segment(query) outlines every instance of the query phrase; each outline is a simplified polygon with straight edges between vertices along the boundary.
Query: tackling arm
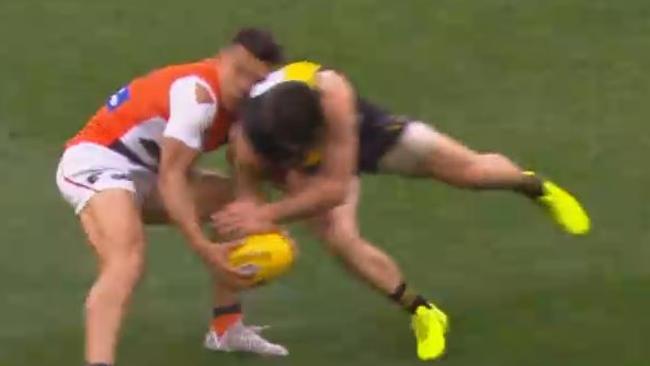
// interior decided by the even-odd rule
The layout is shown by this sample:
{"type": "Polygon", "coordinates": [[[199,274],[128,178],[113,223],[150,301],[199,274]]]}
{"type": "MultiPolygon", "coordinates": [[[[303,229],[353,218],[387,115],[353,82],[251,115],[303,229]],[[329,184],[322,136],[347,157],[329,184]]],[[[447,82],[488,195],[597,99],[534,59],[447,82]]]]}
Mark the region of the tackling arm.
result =
{"type": "Polygon", "coordinates": [[[277,222],[308,217],[341,204],[345,198],[345,194],[350,182],[353,178],[357,162],[358,145],[356,95],[350,83],[341,75],[333,71],[325,71],[318,74],[318,84],[326,126],[325,137],[321,167],[311,184],[303,190],[293,195],[288,196],[274,203],[270,203],[263,207],[271,221],[277,222]]]}

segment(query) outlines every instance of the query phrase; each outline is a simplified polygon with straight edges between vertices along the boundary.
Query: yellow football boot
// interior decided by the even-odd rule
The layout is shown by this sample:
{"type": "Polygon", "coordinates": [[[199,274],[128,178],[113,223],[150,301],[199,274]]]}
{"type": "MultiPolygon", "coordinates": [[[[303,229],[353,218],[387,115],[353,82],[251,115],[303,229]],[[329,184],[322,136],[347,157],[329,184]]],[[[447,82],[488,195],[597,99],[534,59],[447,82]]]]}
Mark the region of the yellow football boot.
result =
{"type": "Polygon", "coordinates": [[[417,353],[419,358],[424,361],[437,359],[444,353],[446,346],[445,333],[447,332],[449,319],[446,314],[432,304],[430,304],[430,308],[423,306],[418,307],[412,317],[411,322],[411,326],[415,334],[417,345],[417,353]]]}
{"type": "MultiPolygon", "coordinates": [[[[547,209],[549,213],[558,224],[567,232],[574,235],[582,235],[586,234],[590,231],[591,223],[588,214],[575,197],[554,183],[546,179],[542,179],[542,184],[543,194],[537,198],[537,202],[547,209]]],[[[526,172],[525,175],[535,176],[535,172],[526,172]]]]}

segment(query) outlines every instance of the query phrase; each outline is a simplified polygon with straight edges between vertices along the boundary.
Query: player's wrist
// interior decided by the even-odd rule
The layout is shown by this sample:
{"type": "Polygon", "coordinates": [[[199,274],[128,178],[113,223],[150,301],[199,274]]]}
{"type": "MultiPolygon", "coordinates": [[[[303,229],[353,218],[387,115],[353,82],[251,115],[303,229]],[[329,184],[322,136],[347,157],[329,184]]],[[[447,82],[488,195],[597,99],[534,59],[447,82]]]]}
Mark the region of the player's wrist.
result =
{"type": "Polygon", "coordinates": [[[191,246],[194,251],[199,257],[205,265],[211,268],[215,265],[214,260],[215,259],[210,250],[213,243],[212,243],[206,239],[203,241],[199,240],[192,242],[191,246]]]}
{"type": "Polygon", "coordinates": [[[274,224],[285,218],[282,215],[282,209],[281,204],[275,203],[270,203],[260,206],[261,217],[268,222],[274,224]]]}

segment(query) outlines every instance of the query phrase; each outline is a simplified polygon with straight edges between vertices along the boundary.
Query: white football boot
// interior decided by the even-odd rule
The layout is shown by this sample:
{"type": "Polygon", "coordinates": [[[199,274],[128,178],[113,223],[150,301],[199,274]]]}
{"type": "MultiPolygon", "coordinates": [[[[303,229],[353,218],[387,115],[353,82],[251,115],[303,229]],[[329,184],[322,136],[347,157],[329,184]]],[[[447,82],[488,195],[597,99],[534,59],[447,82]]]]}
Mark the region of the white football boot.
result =
{"type": "Polygon", "coordinates": [[[265,327],[246,326],[240,321],[228,329],[222,336],[218,336],[214,330],[210,330],[206,335],[204,342],[204,348],[214,351],[229,352],[246,352],[253,353],[265,356],[286,356],[290,353],[284,346],[272,343],[262,337],[260,333],[265,327]]]}

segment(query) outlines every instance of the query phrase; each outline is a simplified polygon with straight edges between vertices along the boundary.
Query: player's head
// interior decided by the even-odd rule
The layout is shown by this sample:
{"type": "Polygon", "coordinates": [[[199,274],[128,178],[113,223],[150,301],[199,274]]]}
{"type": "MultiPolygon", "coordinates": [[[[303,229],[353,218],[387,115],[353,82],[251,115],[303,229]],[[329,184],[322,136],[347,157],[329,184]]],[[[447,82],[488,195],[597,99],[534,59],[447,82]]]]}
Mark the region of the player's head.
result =
{"type": "Polygon", "coordinates": [[[225,98],[238,100],[247,95],[254,84],[264,79],[272,69],[283,61],[283,49],[276,41],[271,32],[255,28],[243,28],[233,38],[230,45],[220,52],[221,63],[220,68],[221,88],[225,98]]]}
{"type": "Polygon", "coordinates": [[[256,151],[266,160],[285,167],[295,167],[303,162],[308,154],[318,143],[323,124],[323,114],[320,103],[320,97],[318,93],[302,82],[290,81],[278,84],[265,93],[248,101],[243,109],[242,117],[246,134],[256,151]]]}

